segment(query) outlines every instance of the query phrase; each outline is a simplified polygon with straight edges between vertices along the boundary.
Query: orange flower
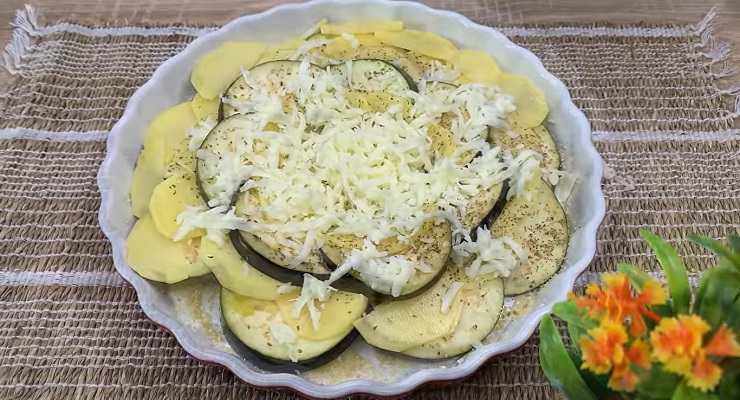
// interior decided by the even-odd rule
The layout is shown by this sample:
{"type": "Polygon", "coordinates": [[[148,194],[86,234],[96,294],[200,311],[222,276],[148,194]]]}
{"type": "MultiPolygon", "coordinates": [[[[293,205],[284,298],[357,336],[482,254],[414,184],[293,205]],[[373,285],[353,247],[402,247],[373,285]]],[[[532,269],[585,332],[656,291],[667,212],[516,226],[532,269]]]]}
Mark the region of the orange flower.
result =
{"type": "Polygon", "coordinates": [[[685,376],[690,375],[692,363],[698,356],[701,349],[702,337],[711,328],[701,318],[695,315],[688,316],[682,315],[677,318],[663,318],[650,335],[651,343],[653,347],[653,354],[656,359],[665,365],[666,370],[685,376]]]}
{"type": "Polygon", "coordinates": [[[611,376],[608,382],[608,386],[613,390],[631,392],[635,390],[639,381],[639,377],[635,370],[634,366],[644,369],[650,368],[649,347],[644,341],[637,339],[631,345],[627,351],[624,362],[615,366],[611,376]]]}
{"type": "Polygon", "coordinates": [[[579,297],[572,296],[577,306],[586,310],[590,317],[599,319],[605,318],[622,323],[625,320],[629,321],[630,336],[640,336],[646,333],[647,329],[643,316],[656,321],[660,319],[658,315],[646,307],[650,305],[662,304],[666,302],[667,295],[664,288],[655,280],[650,280],[645,283],[639,293],[635,294],[626,275],[622,273],[606,273],[602,275],[603,287],[592,284],[587,287],[585,296],[579,297]]]}
{"type": "Polygon", "coordinates": [[[598,374],[603,374],[608,372],[615,365],[623,363],[624,353],[623,345],[627,340],[627,335],[622,325],[609,320],[604,320],[601,325],[588,331],[590,337],[586,336],[581,337],[580,345],[583,355],[583,363],[581,368],[590,370],[598,374]]]}
{"type": "Polygon", "coordinates": [[[722,371],[718,365],[707,358],[707,356],[732,357],[740,357],[740,347],[733,332],[723,325],[716,332],[706,345],[702,347],[703,337],[711,328],[701,317],[694,315],[679,315],[678,318],[663,318],[651,334],[650,339],[653,349],[653,356],[664,365],[665,369],[685,377],[689,385],[703,391],[712,390],[718,383],[721,377],[722,371]]]}
{"type": "Polygon", "coordinates": [[[729,330],[727,326],[724,323],[717,331],[704,348],[705,353],[710,356],[731,357],[740,357],[740,343],[739,345],[733,332],[729,330]]]}
{"type": "Polygon", "coordinates": [[[717,385],[720,380],[722,373],[721,367],[703,357],[696,361],[692,367],[691,372],[687,377],[687,381],[688,385],[696,388],[702,391],[710,391],[717,385]]]}

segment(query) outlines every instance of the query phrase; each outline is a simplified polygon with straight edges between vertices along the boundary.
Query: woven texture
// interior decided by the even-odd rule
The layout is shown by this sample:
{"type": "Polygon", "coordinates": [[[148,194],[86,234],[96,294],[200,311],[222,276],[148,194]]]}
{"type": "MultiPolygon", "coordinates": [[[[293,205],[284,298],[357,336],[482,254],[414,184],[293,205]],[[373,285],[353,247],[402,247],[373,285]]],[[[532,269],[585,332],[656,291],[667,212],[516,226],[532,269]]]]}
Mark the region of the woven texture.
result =
{"type": "MultiPolygon", "coordinates": [[[[282,399],[294,397],[292,393],[251,388],[220,366],[204,364],[186,354],[170,334],[149,321],[139,307],[135,292],[115,273],[108,243],[97,224],[99,196],[94,177],[105,154],[105,135],[125,108],[128,97],[147,80],[156,67],[210,27],[158,27],[96,28],[69,24],[41,25],[31,9],[19,11],[14,35],[5,52],[4,66],[12,75],[0,93],[0,399],[72,398],[171,399],[196,398],[282,399]]],[[[695,26],[612,26],[608,25],[499,27],[513,40],[537,54],[549,70],[566,83],[576,103],[591,120],[596,146],[608,164],[604,186],[608,212],[599,234],[598,253],[580,284],[626,260],[656,270],[646,246],[639,240],[638,229],[646,227],[671,240],[687,259],[691,272],[699,272],[712,262],[711,256],[683,239],[689,233],[703,233],[718,238],[740,229],[740,138],[734,124],[738,116],[737,87],[731,86],[733,70],[724,63],[729,54],[727,46],[712,39],[712,14],[695,26]]],[[[462,398],[540,399],[557,396],[542,374],[537,361],[537,342],[535,337],[516,351],[494,358],[473,377],[451,386],[423,388],[413,396],[432,399],[462,398]]],[[[433,4],[456,10],[480,22],[495,25],[484,8],[471,1],[433,4]]]]}

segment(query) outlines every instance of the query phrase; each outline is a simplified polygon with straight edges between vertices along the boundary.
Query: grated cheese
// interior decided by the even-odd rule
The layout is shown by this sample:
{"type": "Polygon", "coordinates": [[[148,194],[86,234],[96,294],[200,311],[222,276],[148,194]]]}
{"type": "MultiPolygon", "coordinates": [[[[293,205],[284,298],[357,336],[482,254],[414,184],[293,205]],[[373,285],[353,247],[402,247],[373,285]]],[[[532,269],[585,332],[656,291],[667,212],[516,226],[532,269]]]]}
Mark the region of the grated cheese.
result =
{"type": "Polygon", "coordinates": [[[465,270],[466,275],[471,278],[476,277],[481,274],[492,274],[497,277],[508,277],[515,268],[527,261],[527,251],[509,237],[493,238],[489,229],[479,227],[476,231],[476,240],[463,242],[457,245],[453,246],[453,256],[460,258],[472,258],[472,260],[465,270]]]}
{"type": "Polygon", "coordinates": [[[191,151],[195,151],[199,148],[206,137],[211,130],[216,126],[217,122],[213,117],[209,115],[206,119],[199,121],[197,125],[190,129],[189,134],[190,138],[189,143],[189,148],[191,151]]]}
{"type": "Polygon", "coordinates": [[[342,32],[341,37],[346,40],[350,43],[351,48],[356,49],[359,47],[360,43],[358,39],[357,39],[355,35],[348,33],[343,33],[342,32]]]}
{"type": "MultiPolygon", "coordinates": [[[[539,164],[536,153],[523,151],[515,158],[487,142],[488,126],[503,127],[506,115],[515,110],[512,98],[494,87],[476,84],[464,84],[454,87],[425,82],[420,93],[394,89],[394,95],[411,100],[412,105],[408,111],[394,104],[382,112],[367,112],[353,106],[346,96],[353,70],[351,61],[343,66],[315,67],[306,56],[283,82],[276,82],[269,77],[258,79],[245,70],[241,73],[250,89],[249,98],[236,102],[224,98],[241,113],[248,113],[234,143],[234,150],[218,156],[201,149],[195,155],[215,167],[211,210],[188,210],[177,217],[182,237],[194,228],[205,228],[210,236],[228,229],[239,229],[261,237],[269,236],[284,254],[293,256],[290,265],[297,266],[319,249],[328,234],[352,234],[366,238],[362,249],[355,249],[325,283],[307,274],[300,295],[293,308],[296,315],[307,307],[314,326],[318,326],[321,312],[316,303],[327,299],[333,282],[353,269],[374,287],[398,296],[417,270],[424,271],[429,267],[400,256],[389,256],[375,249],[375,243],[391,235],[405,241],[426,219],[439,217],[447,219],[453,227],[457,252],[476,256],[476,266],[471,273],[495,273],[505,276],[523,258],[513,242],[488,237],[489,242],[498,244],[498,252],[485,248],[485,233],[480,233],[476,242],[463,242],[469,235],[459,222],[468,202],[479,193],[509,178],[513,181],[512,195],[520,192],[539,164]],[[445,112],[454,115],[450,129],[457,149],[451,157],[435,157],[427,131],[429,124],[439,122],[445,112]],[[480,154],[467,165],[458,161],[464,154],[480,154]],[[238,216],[230,207],[234,194],[241,194],[237,203],[238,216]]],[[[453,78],[455,71],[436,62],[426,78],[453,78]]],[[[308,40],[297,49],[294,58],[301,58],[311,49],[325,44],[326,40],[308,40]]],[[[373,77],[373,83],[387,88],[392,75],[373,77]]],[[[197,141],[195,132],[190,140],[197,141]]]]}
{"type": "Polygon", "coordinates": [[[309,274],[304,274],[304,280],[300,295],[295,301],[292,309],[294,318],[298,318],[303,308],[306,307],[308,311],[314,328],[318,330],[319,326],[321,313],[315,302],[324,302],[329,298],[331,290],[335,290],[329,285],[328,281],[322,281],[309,274]]]}
{"type": "Polygon", "coordinates": [[[454,281],[456,282],[452,282],[450,286],[442,298],[441,306],[441,310],[442,314],[447,314],[457,294],[464,285],[462,282],[454,281]]]}
{"type": "Polygon", "coordinates": [[[269,328],[270,335],[278,345],[285,346],[288,350],[288,355],[292,362],[297,362],[298,358],[295,344],[296,344],[298,337],[289,326],[282,322],[278,321],[270,321],[269,328]]]}
{"type": "Polygon", "coordinates": [[[210,209],[206,209],[202,207],[189,207],[177,216],[176,222],[180,225],[173,239],[176,241],[181,240],[189,233],[194,230],[200,228],[206,229],[208,239],[220,245],[224,242],[225,232],[236,229],[245,230],[250,230],[250,224],[243,219],[235,215],[234,209],[226,206],[218,206],[210,209]]]}

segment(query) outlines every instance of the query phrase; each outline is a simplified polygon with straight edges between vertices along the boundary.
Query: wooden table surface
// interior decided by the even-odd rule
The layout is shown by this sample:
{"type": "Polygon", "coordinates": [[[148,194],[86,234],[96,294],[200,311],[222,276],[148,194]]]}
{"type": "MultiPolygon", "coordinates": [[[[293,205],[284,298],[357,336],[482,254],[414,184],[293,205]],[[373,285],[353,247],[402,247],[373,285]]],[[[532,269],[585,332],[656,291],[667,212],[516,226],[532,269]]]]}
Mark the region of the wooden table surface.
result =
{"type": "MultiPolygon", "coordinates": [[[[717,6],[720,13],[718,29],[718,36],[737,45],[740,41],[740,0],[516,0],[479,0],[468,2],[478,8],[485,7],[503,23],[587,22],[601,20],[622,23],[632,23],[640,21],[662,23],[671,22],[692,23],[697,21],[713,6],[717,6]]],[[[280,0],[63,0],[1,0],[0,5],[0,43],[6,43],[12,29],[9,24],[16,10],[28,3],[36,7],[43,16],[43,20],[48,22],[60,19],[80,21],[92,24],[102,21],[125,21],[129,23],[156,23],[160,24],[176,22],[206,24],[222,23],[241,15],[263,10],[286,1],[280,0]]],[[[431,3],[442,8],[455,0],[438,0],[431,3]]],[[[739,60],[736,52],[734,60],[739,60]]]]}

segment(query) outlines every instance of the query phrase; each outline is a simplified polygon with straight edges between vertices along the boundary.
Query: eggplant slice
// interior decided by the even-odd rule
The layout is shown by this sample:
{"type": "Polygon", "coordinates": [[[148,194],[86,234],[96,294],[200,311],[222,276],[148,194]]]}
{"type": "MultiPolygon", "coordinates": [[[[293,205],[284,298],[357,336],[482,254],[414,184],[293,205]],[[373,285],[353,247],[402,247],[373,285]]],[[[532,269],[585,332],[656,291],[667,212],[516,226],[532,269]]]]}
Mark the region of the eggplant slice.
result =
{"type": "Polygon", "coordinates": [[[513,125],[510,129],[496,129],[491,131],[492,140],[494,144],[506,150],[510,150],[514,156],[522,149],[526,149],[534,151],[543,156],[542,167],[549,169],[558,169],[560,166],[560,155],[556,145],[548,130],[542,125],[531,128],[521,128],[513,125]]]}
{"type": "Polygon", "coordinates": [[[381,91],[393,93],[397,93],[406,90],[417,90],[415,83],[403,69],[390,62],[379,59],[353,59],[351,65],[351,74],[348,80],[349,87],[356,90],[371,91],[381,91]]]}
{"type": "MultiPolygon", "coordinates": [[[[430,285],[443,272],[452,247],[451,227],[447,221],[439,221],[429,220],[422,224],[405,244],[395,239],[380,243],[378,247],[380,251],[388,252],[388,256],[402,256],[413,262],[426,265],[431,272],[417,271],[403,288],[399,297],[407,298],[420,293],[430,285]]],[[[363,238],[350,235],[336,235],[328,238],[321,250],[332,267],[341,265],[352,250],[361,248],[364,242],[363,238]]],[[[372,279],[364,276],[352,270],[351,275],[380,293],[387,295],[391,293],[385,288],[373,287],[372,279]]]]}
{"type": "Polygon", "coordinates": [[[503,280],[492,276],[481,275],[473,279],[468,278],[463,274],[461,265],[452,265],[449,269],[459,271],[457,280],[464,284],[457,294],[457,301],[462,301],[462,307],[460,320],[452,333],[406,350],[404,354],[423,359],[435,359],[451,357],[467,352],[487,337],[494,328],[501,314],[503,308],[504,290],[503,280]]]}
{"type": "Polygon", "coordinates": [[[289,355],[290,351],[285,345],[276,343],[270,331],[270,320],[280,314],[279,308],[275,302],[258,300],[239,295],[222,288],[220,298],[221,312],[223,332],[227,341],[237,354],[265,371],[291,373],[306,371],[328,363],[344,352],[359,334],[351,325],[344,334],[333,338],[322,340],[307,340],[297,337],[292,345],[296,349],[292,355],[298,360],[292,362],[289,355]]]}
{"type": "Polygon", "coordinates": [[[565,212],[548,184],[538,176],[534,176],[528,183],[523,193],[519,193],[507,202],[501,213],[492,224],[490,229],[494,237],[508,236],[521,245],[529,253],[527,262],[515,269],[505,281],[505,295],[514,295],[524,293],[541,285],[557,272],[565,257],[568,244],[569,234],[565,212]]]}
{"type": "MultiPolygon", "coordinates": [[[[275,61],[269,61],[255,66],[249,70],[250,75],[257,79],[265,79],[269,77],[270,81],[277,82],[282,82],[298,72],[300,62],[291,60],[279,60],[275,61]]],[[[248,100],[251,95],[251,90],[243,76],[239,76],[227,89],[222,97],[220,109],[220,114],[224,119],[239,113],[237,109],[228,103],[244,101],[248,100]]]]}

